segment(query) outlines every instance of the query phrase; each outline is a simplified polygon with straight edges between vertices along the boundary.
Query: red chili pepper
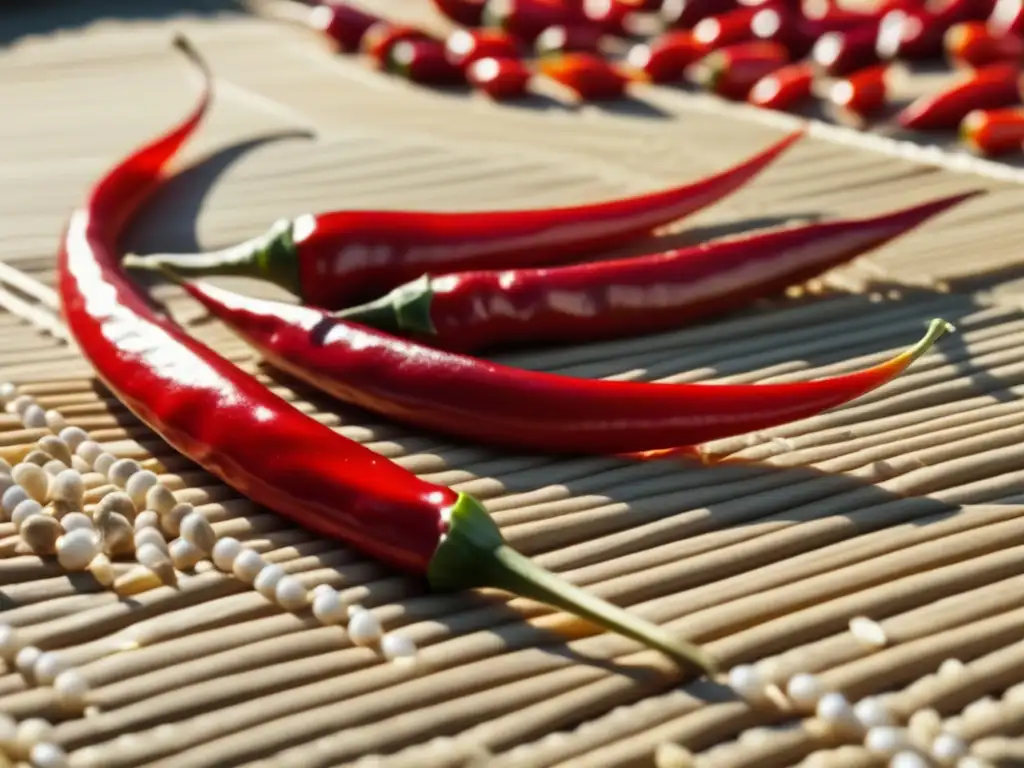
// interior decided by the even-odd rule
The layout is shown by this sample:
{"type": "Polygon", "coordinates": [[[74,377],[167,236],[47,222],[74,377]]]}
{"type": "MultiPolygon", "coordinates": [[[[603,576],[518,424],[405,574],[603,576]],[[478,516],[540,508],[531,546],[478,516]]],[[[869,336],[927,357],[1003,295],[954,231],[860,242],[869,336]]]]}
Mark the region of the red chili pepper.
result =
{"type": "Polygon", "coordinates": [[[788,111],[802,104],[811,98],[815,73],[812,65],[806,61],[784,66],[760,79],[751,89],[748,95],[748,101],[756,106],[781,111],[788,111]]]}
{"type": "Polygon", "coordinates": [[[865,394],[897,376],[950,327],[943,320],[934,321],[925,337],[914,347],[880,365],[851,374],[808,382],[775,384],[672,384],[582,379],[510,367],[426,346],[341,320],[317,309],[250,298],[207,284],[185,284],[188,292],[275,367],[341,400],[405,423],[466,439],[523,448],[575,454],[624,454],[699,444],[812,416],[865,394]]]}
{"type": "Polygon", "coordinates": [[[625,35],[629,17],[634,13],[635,9],[617,0],[584,0],[582,7],[583,14],[581,21],[587,25],[597,27],[602,33],[617,36],[625,35]]]}
{"type": "Polygon", "coordinates": [[[616,100],[624,95],[628,79],[606,60],[599,56],[583,52],[565,54],[556,58],[547,58],[540,61],[539,71],[553,80],[574,91],[581,100],[589,101],[616,100]]]}
{"type": "Polygon", "coordinates": [[[975,0],[951,0],[937,11],[928,9],[906,10],[897,9],[889,12],[882,19],[879,29],[876,47],[880,59],[900,58],[913,60],[941,57],[944,35],[953,24],[978,18],[978,7],[975,0]]]}
{"type": "Polygon", "coordinates": [[[379,18],[347,3],[335,1],[317,4],[309,13],[307,22],[310,27],[320,32],[328,39],[334,43],[339,50],[350,53],[358,51],[364,34],[376,23],[381,22],[379,18]]]}
{"type": "Polygon", "coordinates": [[[455,23],[465,27],[478,27],[482,24],[484,0],[432,0],[434,7],[444,16],[455,23]]]}
{"type": "Polygon", "coordinates": [[[974,110],[966,115],[959,126],[960,139],[971,151],[979,154],[993,156],[1022,151],[1024,144],[1024,108],[991,110],[974,110]]]}
{"type": "Polygon", "coordinates": [[[361,50],[379,69],[388,69],[391,50],[395,44],[405,41],[429,41],[433,39],[425,31],[413,26],[393,24],[387,21],[381,21],[371,26],[364,34],[361,45],[361,50]]]}
{"type": "Polygon", "coordinates": [[[726,98],[734,100],[745,100],[754,84],[765,76],[783,66],[789,62],[788,50],[775,43],[760,41],[738,44],[714,51],[686,69],[686,77],[706,89],[726,98]]]}
{"type": "Polygon", "coordinates": [[[433,40],[403,40],[392,46],[388,56],[388,70],[412,82],[433,85],[451,85],[465,82],[464,72],[448,60],[444,44],[433,40]]]}
{"type": "Polygon", "coordinates": [[[944,39],[944,46],[947,58],[953,65],[966,65],[977,68],[998,62],[1020,62],[1024,57],[1024,40],[1020,36],[1011,34],[995,35],[991,33],[985,22],[962,22],[949,28],[944,39]]]}
{"type": "Polygon", "coordinates": [[[824,20],[811,20],[784,8],[774,7],[767,7],[758,11],[751,21],[751,31],[754,39],[776,42],[787,48],[793,60],[801,59],[809,53],[817,40],[827,33],[844,29],[857,28],[844,19],[824,20]]]}
{"type": "Polygon", "coordinates": [[[456,30],[449,35],[445,45],[446,57],[450,63],[463,70],[475,61],[482,58],[519,58],[519,47],[515,39],[506,33],[499,30],[481,30],[456,30]]]}
{"type": "Polygon", "coordinates": [[[597,52],[603,35],[601,29],[593,25],[574,24],[568,26],[562,25],[550,27],[539,35],[535,43],[536,54],[540,57],[559,55],[572,52],[597,52]]]}
{"type": "Polygon", "coordinates": [[[618,0],[619,4],[638,12],[651,13],[659,11],[663,4],[663,0],[618,0]]]}
{"type": "Polygon", "coordinates": [[[760,9],[752,7],[741,7],[732,11],[703,19],[694,26],[693,33],[696,40],[709,49],[716,49],[751,40],[754,36],[751,27],[751,22],[760,9]]]}
{"type": "Polygon", "coordinates": [[[878,33],[878,24],[850,30],[838,31],[825,33],[815,43],[811,52],[811,59],[827,74],[837,77],[846,75],[868,67],[878,63],[879,59],[876,49],[876,40],[878,33]]]}
{"type": "Polygon", "coordinates": [[[1024,0],[998,0],[987,21],[988,28],[995,36],[1010,35],[1024,35],[1024,0]]]}
{"type": "Polygon", "coordinates": [[[423,339],[433,347],[469,353],[490,347],[534,341],[582,343],[663,331],[727,312],[807,280],[882,245],[980,193],[974,192],[941,199],[874,218],[821,223],[767,232],[638,257],[542,269],[471,272],[423,277],[397,288],[374,302],[340,311],[335,317],[389,332],[423,339]]]}
{"type": "Polygon", "coordinates": [[[724,14],[737,9],[737,4],[735,0],[664,0],[660,13],[661,18],[668,26],[677,28],[690,29],[703,19],[718,14],[724,14]]]}
{"type": "Polygon", "coordinates": [[[532,74],[528,67],[518,59],[498,58],[485,58],[474,61],[466,71],[467,81],[475,88],[483,92],[493,99],[500,101],[524,97],[527,93],[532,74]]]}
{"type": "Polygon", "coordinates": [[[171,321],[157,314],[119,268],[118,239],[138,205],[159,186],[163,169],[202,120],[210,100],[211,76],[196,52],[182,39],[176,43],[205,74],[204,98],[185,121],[119,163],[92,190],[84,207],[73,213],[63,239],[58,262],[58,288],[66,321],[79,348],[95,369],[100,379],[130,410],[174,448],[258,504],[281,513],[314,532],[339,539],[391,565],[424,576],[436,591],[492,586],[546,602],[710,671],[715,668],[712,659],[669,633],[548,573],[509,547],[479,501],[422,479],[302,413],[241,369],[191,337],[171,321]]]}
{"type": "Polygon", "coordinates": [[[680,81],[685,69],[708,53],[707,48],[696,41],[689,31],[668,31],[647,43],[641,43],[632,47],[627,56],[627,61],[632,68],[643,73],[651,81],[657,83],[680,81]]]}
{"type": "Polygon", "coordinates": [[[879,21],[880,14],[878,9],[868,10],[853,9],[836,3],[832,0],[804,0],[800,5],[800,15],[809,21],[827,23],[832,30],[847,29],[879,21]]]}
{"type": "Polygon", "coordinates": [[[557,0],[486,0],[483,15],[484,24],[489,27],[500,28],[529,45],[533,44],[539,34],[546,28],[571,22],[573,15],[569,8],[557,0]]]}
{"type": "Polygon", "coordinates": [[[125,263],[154,269],[165,263],[185,275],[242,275],[268,280],[301,297],[307,303],[331,309],[374,298],[427,272],[520,267],[548,264],[622,244],[701,209],[735,191],[757,175],[802,135],[799,131],[732,168],[696,182],[653,193],[586,205],[548,209],[470,212],[344,211],[304,216],[276,223],[268,233],[223,251],[205,254],[126,257],[125,263]]]}
{"type": "Polygon", "coordinates": [[[858,72],[833,84],[829,91],[829,101],[844,112],[862,119],[874,115],[885,106],[888,96],[888,65],[879,65],[858,72]]]}
{"type": "Polygon", "coordinates": [[[906,129],[927,130],[955,129],[966,115],[974,109],[998,108],[1018,103],[1021,97],[1020,86],[1020,71],[1017,65],[993,64],[975,71],[965,79],[937,93],[920,97],[903,109],[897,117],[898,124],[906,129]]]}

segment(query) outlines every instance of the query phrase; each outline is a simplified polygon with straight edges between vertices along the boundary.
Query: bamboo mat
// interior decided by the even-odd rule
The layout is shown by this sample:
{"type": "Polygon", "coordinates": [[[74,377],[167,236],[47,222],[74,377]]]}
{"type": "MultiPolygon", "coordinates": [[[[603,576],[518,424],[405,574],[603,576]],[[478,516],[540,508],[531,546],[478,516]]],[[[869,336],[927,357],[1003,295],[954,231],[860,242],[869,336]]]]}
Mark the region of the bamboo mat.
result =
{"type": "MultiPolygon", "coordinates": [[[[93,179],[128,148],[176,119],[194,96],[184,66],[166,47],[171,29],[184,29],[209,56],[219,77],[217,106],[183,170],[145,211],[128,245],[141,251],[219,246],[253,235],[280,216],[339,207],[524,207],[594,199],[649,188],[727,166],[780,135],[778,128],[712,110],[682,94],[651,93],[654,104],[568,110],[546,100],[519,109],[404,87],[329,56],[300,33],[196,2],[190,12],[164,20],[155,1],[144,19],[110,19],[50,36],[12,38],[19,25],[45,33],[45,8],[0,16],[0,63],[2,224],[0,377],[86,430],[110,451],[154,466],[179,500],[194,503],[222,535],[236,536],[311,587],[331,583],[420,647],[416,665],[391,664],[305,612],[287,613],[232,577],[207,568],[123,601],[88,576],[66,574],[51,561],[13,552],[11,523],[0,523],[0,623],[16,626],[20,643],[57,651],[90,685],[84,711],[62,709],[52,687],[31,684],[10,666],[0,666],[0,714],[52,723],[46,739],[65,748],[73,766],[577,766],[885,766],[855,732],[832,729],[786,700],[746,703],[720,681],[691,681],[630,641],[589,631],[532,602],[489,593],[431,597],[417,584],[255,507],[168,449],[109,396],[65,338],[52,289],[53,255],[64,219],[93,179]]],[[[665,236],[674,244],[797,219],[870,214],[979,185],[991,193],[845,268],[802,296],[765,304],[709,326],[628,341],[500,355],[509,364],[582,376],[671,381],[785,381],[817,377],[875,363],[916,339],[926,319],[943,316],[960,329],[883,390],[817,418],[712,446],[735,460],[718,464],[513,455],[419,433],[331,403],[259,366],[240,343],[165,286],[153,290],[192,331],[316,417],[421,475],[482,497],[514,545],[579,584],[710,648],[726,667],[748,662],[783,689],[791,675],[809,671],[853,701],[880,694],[893,717],[919,735],[938,725],[971,744],[976,765],[1024,765],[1024,400],[1024,315],[1019,308],[1020,186],[918,164],[811,136],[745,190],[665,236]],[[859,615],[881,622],[884,648],[858,643],[847,624],[859,615]]],[[[0,414],[0,455],[21,455],[45,433],[0,414]]],[[[252,293],[267,292],[255,283],[224,281],[252,293]]]]}

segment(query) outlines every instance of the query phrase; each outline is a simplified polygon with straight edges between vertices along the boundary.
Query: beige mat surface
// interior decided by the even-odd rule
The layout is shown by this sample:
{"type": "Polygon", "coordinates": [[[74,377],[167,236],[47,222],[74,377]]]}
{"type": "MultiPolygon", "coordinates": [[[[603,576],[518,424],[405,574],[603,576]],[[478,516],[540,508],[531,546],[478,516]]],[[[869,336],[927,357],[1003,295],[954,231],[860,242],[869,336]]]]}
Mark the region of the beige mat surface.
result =
{"type": "MultiPolygon", "coordinates": [[[[548,99],[518,109],[405,87],[330,56],[300,32],[218,9],[214,2],[171,18],[109,19],[51,34],[42,8],[0,18],[0,105],[0,284],[0,375],[115,453],[147,462],[180,500],[196,504],[220,534],[238,537],[311,587],[329,582],[420,646],[415,666],[393,665],[305,612],[287,613],[236,579],[214,570],[180,575],[178,588],[158,587],[124,602],[89,576],[65,574],[53,561],[17,553],[12,524],[0,522],[0,623],[16,627],[18,643],[54,651],[90,685],[84,710],[62,706],[53,688],[0,665],[0,713],[51,722],[45,739],[66,749],[72,766],[294,766],[387,765],[603,766],[686,765],[680,745],[702,766],[885,765],[855,731],[831,728],[787,701],[744,703],[719,681],[687,682],[658,656],[608,634],[594,635],[533,603],[497,594],[430,596],[420,585],[258,509],[169,450],[90,378],[89,368],[66,342],[52,291],[54,251],[66,215],[93,179],[128,148],[170,123],[191,103],[193,82],[166,44],[172,29],[185,29],[208,55],[218,75],[216,106],[184,169],[143,214],[129,245],[142,251],[220,246],[258,233],[279,216],[344,207],[518,208],[587,200],[644,189],[725,167],[780,135],[778,128],[721,113],[684,94],[651,91],[632,104],[569,110],[548,99]]],[[[502,355],[516,365],[583,376],[682,381],[777,381],[813,378],[877,362],[915,339],[928,319],[943,316],[960,329],[898,380],[842,409],[786,427],[715,445],[736,460],[707,467],[684,461],[632,462],[501,453],[412,431],[331,402],[274,377],[217,324],[195,323],[195,333],[333,427],[426,477],[481,496],[512,542],[547,567],[710,648],[727,666],[756,662],[765,679],[784,688],[791,674],[809,671],[853,701],[879,693],[897,725],[913,720],[916,739],[938,726],[971,744],[979,765],[1024,765],[1024,347],[1024,314],[1020,310],[1021,186],[937,168],[811,136],[743,192],[683,224],[666,241],[682,242],[799,219],[870,214],[979,185],[991,193],[833,274],[807,296],[768,303],[710,326],[629,341],[502,355]],[[881,622],[884,647],[858,642],[847,623],[858,615],[881,622]]],[[[0,455],[19,457],[47,433],[0,414],[0,455]]],[[[160,287],[182,323],[199,319],[195,305],[160,287]]]]}

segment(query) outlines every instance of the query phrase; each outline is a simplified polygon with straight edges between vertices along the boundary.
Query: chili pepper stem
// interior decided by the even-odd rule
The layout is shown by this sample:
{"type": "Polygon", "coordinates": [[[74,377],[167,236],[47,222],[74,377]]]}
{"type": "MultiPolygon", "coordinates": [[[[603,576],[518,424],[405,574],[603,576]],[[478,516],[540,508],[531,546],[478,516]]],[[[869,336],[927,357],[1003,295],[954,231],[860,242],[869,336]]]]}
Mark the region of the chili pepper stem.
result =
{"type": "Polygon", "coordinates": [[[169,266],[182,276],[239,276],[257,278],[271,282],[295,295],[301,295],[300,283],[293,234],[293,222],[284,218],[274,223],[267,232],[249,240],[219,251],[190,254],[154,254],[148,255],[126,254],[122,263],[125,268],[155,271],[161,271],[161,266],[169,266]]]}
{"type": "Polygon", "coordinates": [[[367,325],[388,332],[397,334],[408,333],[423,335],[436,335],[436,329],[431,316],[431,304],[434,294],[429,274],[396,288],[380,298],[367,303],[335,312],[335,316],[348,321],[367,325]]]}
{"type": "Polygon", "coordinates": [[[710,675],[717,673],[717,665],[709,655],[699,648],[673,636],[665,630],[587,592],[537,565],[507,544],[497,526],[477,500],[463,492],[450,510],[447,531],[430,563],[428,578],[432,588],[441,591],[452,591],[479,587],[492,587],[537,600],[566,611],[660,651],[676,661],[695,666],[710,675]]]}

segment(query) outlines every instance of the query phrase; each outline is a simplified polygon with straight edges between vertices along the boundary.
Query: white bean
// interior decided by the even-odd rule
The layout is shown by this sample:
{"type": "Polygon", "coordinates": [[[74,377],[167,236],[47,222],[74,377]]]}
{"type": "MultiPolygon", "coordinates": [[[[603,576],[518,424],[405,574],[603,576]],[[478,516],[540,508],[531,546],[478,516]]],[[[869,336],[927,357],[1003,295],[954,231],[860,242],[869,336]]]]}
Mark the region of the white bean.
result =
{"type": "Polygon", "coordinates": [[[59,432],[59,437],[68,445],[70,452],[75,453],[80,445],[88,439],[87,433],[79,427],[73,426],[67,426],[59,432]]]}

